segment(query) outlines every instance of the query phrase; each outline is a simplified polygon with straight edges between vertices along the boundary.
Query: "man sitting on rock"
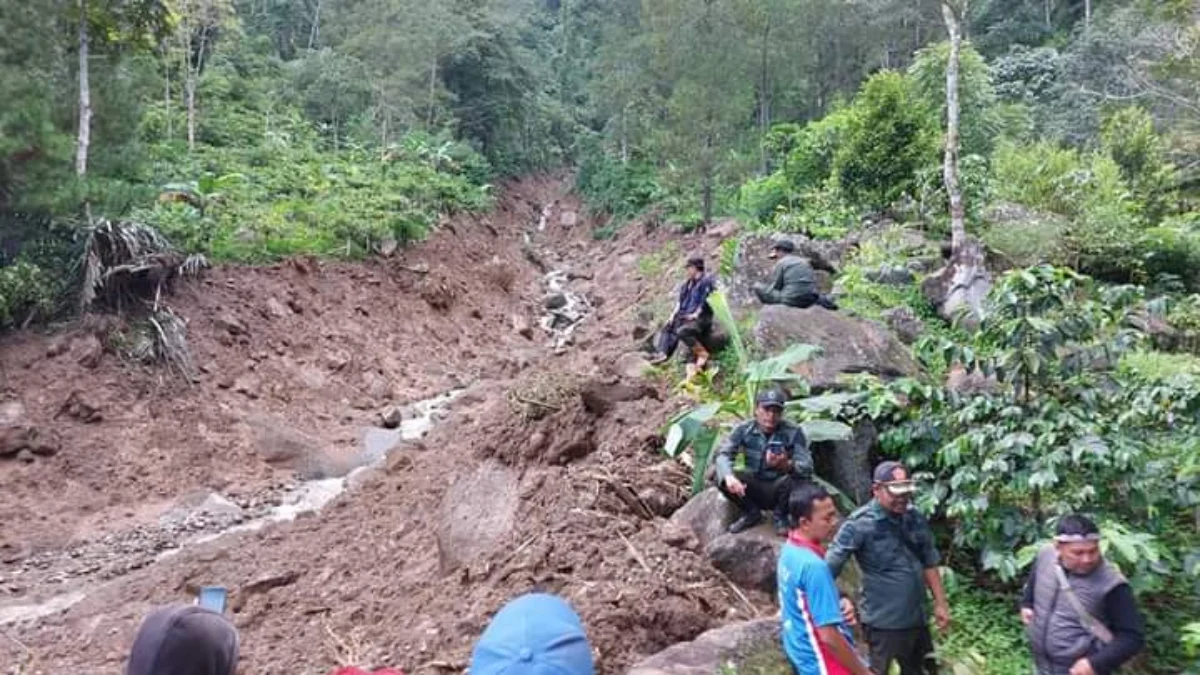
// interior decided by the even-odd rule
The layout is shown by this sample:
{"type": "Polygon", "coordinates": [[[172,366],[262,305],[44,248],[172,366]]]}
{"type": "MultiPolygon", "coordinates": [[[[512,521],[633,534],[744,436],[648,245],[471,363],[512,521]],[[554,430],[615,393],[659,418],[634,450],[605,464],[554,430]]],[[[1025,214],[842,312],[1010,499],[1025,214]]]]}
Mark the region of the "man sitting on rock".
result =
{"type": "Polygon", "coordinates": [[[806,308],[816,304],[831,310],[837,310],[837,305],[833,300],[817,292],[813,268],[805,258],[794,254],[795,244],[787,239],[782,238],[774,240],[769,257],[777,260],[772,272],[772,280],[770,284],[754,284],[753,290],[760,301],[765,304],[782,304],[800,308],[806,308]]]}
{"type": "Polygon", "coordinates": [[[738,533],[758,524],[762,520],[761,510],[773,511],[776,531],[781,537],[787,533],[787,500],[794,478],[808,479],[812,477],[813,463],[806,437],[799,426],[783,419],[784,397],[778,390],[768,389],[759,393],[756,399],[755,417],[736,426],[718,448],[716,459],[717,488],[742,511],[742,516],[729,527],[729,532],[738,533]],[[735,469],[735,458],[739,455],[743,456],[742,467],[735,469]]]}
{"type": "Polygon", "coordinates": [[[790,494],[788,505],[790,528],[787,544],[782,548],[777,567],[778,598],[783,618],[781,635],[785,652],[796,675],[870,675],[871,671],[854,650],[853,640],[831,571],[824,559],[825,553],[824,545],[835,531],[838,520],[837,510],[829,493],[818,485],[805,481],[797,484],[790,494]]]}
{"type": "Polygon", "coordinates": [[[659,351],[650,363],[663,363],[673,355],[680,340],[691,350],[687,376],[689,380],[705,367],[710,356],[704,344],[712,330],[713,312],[707,301],[708,297],[715,289],[715,276],[705,274],[705,260],[700,257],[692,257],[687,260],[686,267],[687,278],[679,289],[677,304],[670,318],[660,334],[659,351]]]}

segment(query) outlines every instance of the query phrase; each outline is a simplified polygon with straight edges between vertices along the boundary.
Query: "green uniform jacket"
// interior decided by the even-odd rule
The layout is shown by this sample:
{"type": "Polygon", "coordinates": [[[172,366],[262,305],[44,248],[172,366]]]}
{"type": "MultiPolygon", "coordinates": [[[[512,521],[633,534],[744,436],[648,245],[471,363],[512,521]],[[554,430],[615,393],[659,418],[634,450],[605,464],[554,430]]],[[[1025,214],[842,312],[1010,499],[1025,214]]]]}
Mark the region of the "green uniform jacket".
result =
{"type": "Polygon", "coordinates": [[[813,463],[807,439],[800,426],[786,420],[780,419],[774,432],[769,437],[760,430],[755,420],[751,419],[737,425],[718,447],[716,459],[716,470],[718,481],[733,473],[733,461],[736,454],[744,451],[746,469],[760,480],[774,480],[786,475],[767,465],[765,458],[768,445],[778,446],[792,461],[793,467],[792,474],[804,478],[812,477],[813,463]]]}
{"type": "Polygon", "coordinates": [[[798,304],[804,298],[816,292],[813,268],[805,258],[789,253],[778,260],[773,269],[771,282],[766,285],[760,285],[754,289],[761,302],[771,304],[784,304],[793,305],[798,304]]]}
{"type": "Polygon", "coordinates": [[[872,628],[886,630],[901,630],[922,627],[927,621],[924,570],[938,565],[940,557],[934,545],[932,532],[925,517],[912,505],[902,517],[890,514],[875,499],[855,510],[842,525],[826,555],[826,560],[836,578],[851,555],[855,556],[863,576],[862,622],[872,628]]]}

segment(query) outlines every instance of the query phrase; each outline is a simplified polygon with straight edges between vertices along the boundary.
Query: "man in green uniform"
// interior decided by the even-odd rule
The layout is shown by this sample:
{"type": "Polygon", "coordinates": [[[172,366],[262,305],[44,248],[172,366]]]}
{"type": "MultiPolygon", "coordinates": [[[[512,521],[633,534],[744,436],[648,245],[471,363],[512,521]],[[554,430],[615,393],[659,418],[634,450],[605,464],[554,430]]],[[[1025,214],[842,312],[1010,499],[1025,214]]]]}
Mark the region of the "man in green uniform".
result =
{"type": "Polygon", "coordinates": [[[794,479],[810,479],[813,471],[813,462],[807,439],[799,426],[782,418],[785,401],[782,393],[774,389],[761,391],[756,398],[755,417],[736,426],[718,447],[716,458],[716,476],[718,490],[741,510],[742,516],[729,527],[729,532],[737,533],[756,525],[762,520],[761,510],[773,511],[776,533],[785,537],[788,530],[788,498],[794,479]],[[744,456],[744,468],[734,468],[735,457],[740,454],[744,456]]]}
{"type": "Polygon", "coordinates": [[[927,585],[934,597],[934,616],[940,632],[948,631],[950,623],[950,610],[937,568],[940,560],[928,522],[910,503],[916,488],[906,468],[898,462],[886,461],[877,466],[873,475],[873,500],[853,512],[840,529],[826,555],[826,560],[836,578],[852,554],[862,571],[863,583],[861,621],[870,650],[870,666],[874,673],[887,673],[890,662],[897,662],[903,675],[937,672],[925,606],[927,585]]]}
{"type": "Polygon", "coordinates": [[[808,260],[795,254],[795,245],[791,240],[781,239],[774,240],[769,258],[777,260],[772,272],[772,281],[768,284],[754,284],[753,290],[759,300],[765,304],[782,304],[800,308],[805,308],[817,303],[828,309],[837,309],[837,305],[829,298],[818,293],[816,288],[814,271],[808,260]]]}

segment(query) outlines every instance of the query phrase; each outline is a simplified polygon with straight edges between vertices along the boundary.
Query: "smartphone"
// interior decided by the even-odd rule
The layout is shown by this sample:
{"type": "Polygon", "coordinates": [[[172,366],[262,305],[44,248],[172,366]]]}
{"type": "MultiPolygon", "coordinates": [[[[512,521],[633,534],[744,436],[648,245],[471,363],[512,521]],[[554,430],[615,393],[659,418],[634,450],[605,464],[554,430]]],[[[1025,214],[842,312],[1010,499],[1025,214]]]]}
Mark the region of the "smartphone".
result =
{"type": "Polygon", "coordinates": [[[197,603],[200,606],[222,614],[226,606],[227,592],[225,588],[221,586],[202,586],[199,592],[197,603]]]}

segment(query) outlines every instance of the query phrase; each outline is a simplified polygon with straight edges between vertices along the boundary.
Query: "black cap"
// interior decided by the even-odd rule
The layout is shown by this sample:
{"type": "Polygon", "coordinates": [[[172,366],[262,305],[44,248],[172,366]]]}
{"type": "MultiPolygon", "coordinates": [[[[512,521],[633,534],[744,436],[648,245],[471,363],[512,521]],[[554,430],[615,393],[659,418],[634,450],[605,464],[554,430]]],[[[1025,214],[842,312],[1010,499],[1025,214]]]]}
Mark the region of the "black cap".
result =
{"type": "Polygon", "coordinates": [[[783,408],[786,402],[785,396],[776,389],[767,389],[758,393],[756,400],[757,405],[767,407],[774,407],[783,408]]]}
{"type": "Polygon", "coordinates": [[[686,266],[694,268],[700,271],[705,271],[705,262],[703,257],[698,256],[694,256],[687,259],[686,266]]]}
{"type": "Polygon", "coordinates": [[[774,240],[772,244],[772,249],[782,251],[786,253],[791,253],[795,251],[795,245],[791,240],[780,238],[774,240]]]}
{"type": "Polygon", "coordinates": [[[916,491],[916,487],[907,468],[902,463],[895,461],[884,461],[876,466],[873,473],[873,481],[878,484],[890,484],[888,488],[893,494],[909,494],[916,491]],[[902,471],[906,477],[901,479],[896,478],[894,474],[898,470],[902,471]]]}

